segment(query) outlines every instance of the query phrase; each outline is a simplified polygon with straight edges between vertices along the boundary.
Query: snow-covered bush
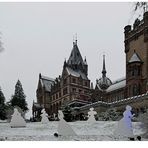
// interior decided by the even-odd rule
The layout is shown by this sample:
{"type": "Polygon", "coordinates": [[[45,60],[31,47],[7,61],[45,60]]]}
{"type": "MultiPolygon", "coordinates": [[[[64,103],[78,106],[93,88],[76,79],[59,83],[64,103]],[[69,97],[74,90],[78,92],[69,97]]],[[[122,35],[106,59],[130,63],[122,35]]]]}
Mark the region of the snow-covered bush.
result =
{"type": "Polygon", "coordinates": [[[99,120],[102,121],[100,120],[105,121],[116,121],[120,119],[121,117],[121,113],[116,111],[115,109],[109,109],[105,112],[101,112],[103,113],[98,114],[98,120],[99,120]]]}

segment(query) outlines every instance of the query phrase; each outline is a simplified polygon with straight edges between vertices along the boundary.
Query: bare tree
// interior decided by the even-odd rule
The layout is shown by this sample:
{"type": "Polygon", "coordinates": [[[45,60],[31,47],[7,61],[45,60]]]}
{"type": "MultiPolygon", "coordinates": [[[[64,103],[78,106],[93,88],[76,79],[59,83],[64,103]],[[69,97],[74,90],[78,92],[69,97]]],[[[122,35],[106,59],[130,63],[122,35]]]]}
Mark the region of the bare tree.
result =
{"type": "Polygon", "coordinates": [[[135,2],[134,11],[137,11],[143,9],[143,13],[147,11],[148,6],[148,2],[135,2]]]}

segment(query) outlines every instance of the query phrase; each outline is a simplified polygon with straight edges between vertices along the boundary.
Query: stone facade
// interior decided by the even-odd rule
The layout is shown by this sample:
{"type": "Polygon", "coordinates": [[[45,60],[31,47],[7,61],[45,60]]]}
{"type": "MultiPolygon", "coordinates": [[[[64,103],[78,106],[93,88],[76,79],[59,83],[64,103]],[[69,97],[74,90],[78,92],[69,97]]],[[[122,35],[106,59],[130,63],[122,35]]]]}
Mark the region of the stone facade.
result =
{"type": "Polygon", "coordinates": [[[143,20],[139,21],[141,20],[136,19],[134,25],[133,23],[133,27],[129,25],[124,28],[125,40],[125,45],[126,63],[126,97],[135,95],[135,93],[140,94],[142,94],[146,92],[147,91],[148,79],[148,12],[145,12],[143,18],[143,20]],[[129,62],[134,53],[136,53],[141,61],[134,61],[130,63],[129,62]],[[137,72],[137,73],[135,72],[136,70],[137,72]]]}

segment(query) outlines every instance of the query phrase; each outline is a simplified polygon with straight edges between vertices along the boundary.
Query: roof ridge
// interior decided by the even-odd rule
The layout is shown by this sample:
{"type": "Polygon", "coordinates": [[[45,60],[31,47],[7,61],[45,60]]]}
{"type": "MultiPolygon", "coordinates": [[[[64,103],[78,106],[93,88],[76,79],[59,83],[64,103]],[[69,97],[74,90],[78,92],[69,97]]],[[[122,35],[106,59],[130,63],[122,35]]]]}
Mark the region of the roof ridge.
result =
{"type": "Polygon", "coordinates": [[[131,57],[129,61],[128,62],[128,63],[137,62],[142,62],[142,61],[139,55],[138,56],[138,52],[137,54],[135,50],[131,57]]]}
{"type": "Polygon", "coordinates": [[[112,85],[125,80],[127,79],[124,77],[122,77],[117,79],[113,81],[112,80],[112,85]]]}
{"type": "Polygon", "coordinates": [[[41,75],[41,79],[52,81],[56,80],[55,79],[45,76],[41,75]]]}

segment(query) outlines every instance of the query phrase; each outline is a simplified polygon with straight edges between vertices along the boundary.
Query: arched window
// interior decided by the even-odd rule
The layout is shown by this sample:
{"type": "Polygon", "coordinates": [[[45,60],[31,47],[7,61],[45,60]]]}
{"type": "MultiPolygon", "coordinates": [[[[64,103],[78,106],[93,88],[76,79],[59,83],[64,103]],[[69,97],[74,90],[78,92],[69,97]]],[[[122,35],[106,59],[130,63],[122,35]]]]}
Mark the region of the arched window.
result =
{"type": "Polygon", "coordinates": [[[57,113],[59,108],[58,103],[56,103],[56,113],[57,113]]]}

